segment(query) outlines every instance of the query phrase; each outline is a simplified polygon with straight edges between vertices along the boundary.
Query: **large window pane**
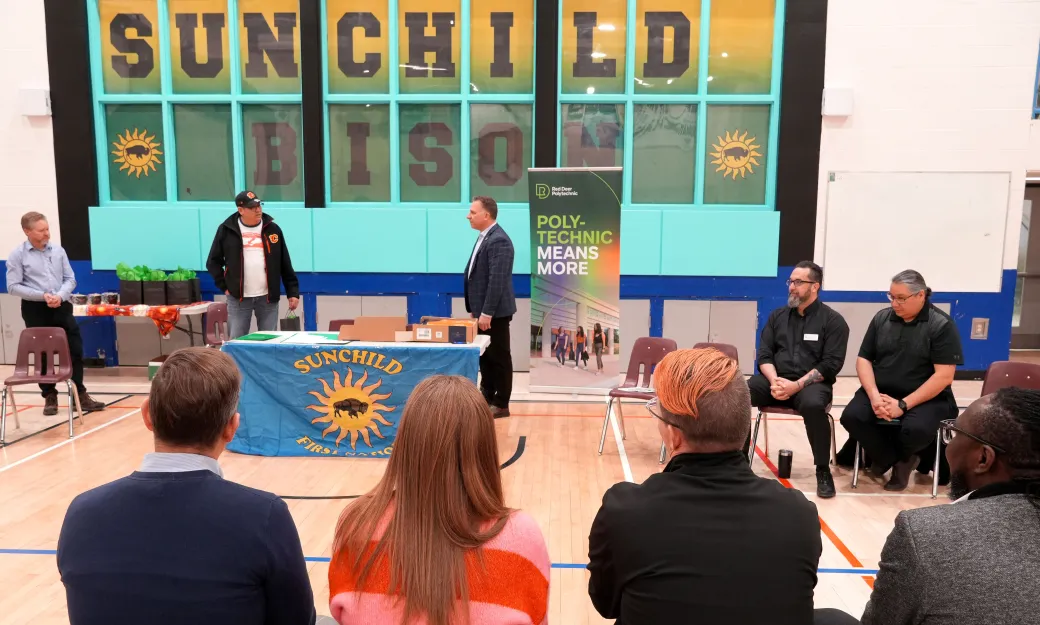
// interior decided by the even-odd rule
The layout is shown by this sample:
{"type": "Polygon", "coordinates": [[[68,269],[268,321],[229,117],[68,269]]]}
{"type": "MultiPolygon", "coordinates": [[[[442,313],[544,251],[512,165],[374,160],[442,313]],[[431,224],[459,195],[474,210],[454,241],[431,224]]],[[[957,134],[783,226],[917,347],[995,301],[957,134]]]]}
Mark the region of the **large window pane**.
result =
{"type": "Polygon", "coordinates": [[[562,109],[561,165],[567,167],[580,167],[587,166],[606,167],[621,166],[623,157],[623,140],[624,104],[563,104],[562,109]]]}
{"type": "Polygon", "coordinates": [[[400,196],[402,201],[415,202],[457,202],[461,200],[461,188],[459,175],[460,151],[460,106],[455,104],[417,104],[413,105],[400,105],[399,118],[400,142],[400,196]]]}
{"type": "Polygon", "coordinates": [[[471,55],[470,91],[474,93],[503,93],[526,94],[533,93],[534,51],[534,0],[518,0],[504,3],[499,0],[471,0],[471,17],[470,21],[471,55]]]}
{"type": "Polygon", "coordinates": [[[161,104],[143,105],[109,105],[105,107],[105,124],[107,135],[107,143],[110,147],[108,167],[111,199],[115,201],[127,200],[138,201],[166,201],[166,157],[163,152],[165,144],[161,104]]]}
{"type": "Polygon", "coordinates": [[[460,93],[461,38],[460,0],[399,0],[398,30],[399,52],[399,85],[401,93],[460,93]]]}
{"type": "MultiPolygon", "coordinates": [[[[143,93],[157,93],[161,91],[159,40],[159,18],[156,0],[98,0],[103,83],[105,92],[112,94],[143,93]]],[[[18,0],[7,0],[12,3],[18,0]]]]}
{"type": "Polygon", "coordinates": [[[583,93],[624,93],[626,29],[627,6],[625,0],[563,0],[562,45],[562,92],[566,94],[583,93]]]}
{"type": "Polygon", "coordinates": [[[245,147],[246,184],[264,201],[303,201],[303,138],[301,106],[295,105],[246,105],[242,107],[243,129],[243,139],[245,147]]]}
{"type": "Polygon", "coordinates": [[[326,0],[327,49],[326,68],[330,93],[388,93],[391,68],[389,62],[389,30],[391,25],[387,0],[326,0]]]}
{"type": "Polygon", "coordinates": [[[698,70],[700,27],[700,0],[637,0],[635,84],[634,89],[636,93],[676,93],[693,94],[698,92],[698,70]]]}
{"type": "Polygon", "coordinates": [[[173,90],[178,93],[230,93],[230,61],[228,29],[227,0],[167,0],[169,11],[169,30],[172,42],[170,49],[172,65],[173,90]]]}
{"type": "Polygon", "coordinates": [[[498,202],[526,202],[528,198],[527,168],[532,165],[532,109],[531,105],[507,104],[472,104],[471,108],[470,177],[471,195],[482,195],[494,197],[498,202]]]}
{"type": "Polygon", "coordinates": [[[174,126],[176,142],[178,201],[229,201],[235,196],[234,181],[233,132],[230,106],[223,104],[174,105],[174,126]]]}
{"type": "Polygon", "coordinates": [[[268,93],[297,93],[301,92],[300,73],[300,33],[298,0],[238,0],[239,14],[239,35],[241,62],[242,92],[247,94],[268,93]]]}
{"type": "Polygon", "coordinates": [[[708,72],[710,77],[708,91],[714,94],[770,94],[773,57],[773,43],[775,0],[726,0],[721,2],[713,2],[711,6],[708,72]]]}
{"type": "Polygon", "coordinates": [[[697,106],[692,104],[634,105],[633,133],[632,198],[633,203],[693,203],[696,151],[697,106]]]}
{"type": "Polygon", "coordinates": [[[707,140],[704,173],[705,177],[704,200],[705,204],[764,204],[766,187],[766,162],[770,157],[768,141],[770,106],[733,106],[709,105],[707,111],[707,140]]]}
{"type": "Polygon", "coordinates": [[[335,202],[390,201],[390,111],[387,105],[329,105],[329,120],[331,187],[331,199],[335,202]]]}

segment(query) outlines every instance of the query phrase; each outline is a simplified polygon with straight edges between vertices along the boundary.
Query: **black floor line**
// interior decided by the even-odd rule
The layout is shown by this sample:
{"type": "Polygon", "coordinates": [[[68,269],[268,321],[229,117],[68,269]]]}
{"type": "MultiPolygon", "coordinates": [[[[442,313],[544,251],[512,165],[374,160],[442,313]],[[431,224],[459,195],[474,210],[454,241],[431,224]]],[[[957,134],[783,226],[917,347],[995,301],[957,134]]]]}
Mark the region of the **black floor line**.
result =
{"type": "MultiPolygon", "coordinates": [[[[49,426],[31,434],[22,437],[5,443],[1,446],[6,447],[33,437],[53,429],[60,426],[67,425],[68,421],[61,421],[51,426],[49,426]]],[[[128,394],[120,398],[105,404],[106,408],[113,406],[113,405],[133,396],[132,394],[128,394]]],[[[94,414],[100,411],[88,411],[83,414],[85,415],[94,414]]]]}

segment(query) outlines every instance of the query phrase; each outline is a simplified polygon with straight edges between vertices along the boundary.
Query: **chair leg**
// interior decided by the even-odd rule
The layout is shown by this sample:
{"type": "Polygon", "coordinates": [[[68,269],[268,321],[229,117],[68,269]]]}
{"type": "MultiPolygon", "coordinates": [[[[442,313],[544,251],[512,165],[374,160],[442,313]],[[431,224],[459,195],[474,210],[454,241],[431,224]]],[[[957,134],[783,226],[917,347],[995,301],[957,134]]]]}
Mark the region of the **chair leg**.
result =
{"type": "Polygon", "coordinates": [[[609,425],[609,421],[611,416],[612,405],[615,398],[608,397],[606,404],[606,412],[604,418],[599,446],[599,454],[602,455],[609,425]]]}
{"type": "Polygon", "coordinates": [[[835,423],[833,418],[828,412],[827,417],[829,421],[831,438],[831,464],[837,465],[836,431],[835,423]]]}
{"type": "Polygon", "coordinates": [[[621,430],[622,440],[627,440],[627,433],[625,427],[623,416],[622,405],[622,401],[619,397],[616,402],[617,410],[617,418],[621,430]]]}
{"type": "Polygon", "coordinates": [[[764,413],[760,413],[760,415],[763,420],[764,447],[764,454],[768,457],[770,452],[769,447],[768,422],[768,415],[764,413]]]}
{"type": "Polygon", "coordinates": [[[938,494],[939,480],[940,455],[941,451],[941,429],[937,433],[936,449],[935,458],[933,466],[933,474],[932,493],[931,498],[936,499],[938,494]]]}
{"type": "Polygon", "coordinates": [[[9,395],[9,399],[11,406],[11,411],[14,417],[16,429],[20,429],[20,421],[18,408],[16,402],[16,398],[14,389],[8,387],[9,395]]]}
{"type": "Polygon", "coordinates": [[[748,452],[748,457],[749,467],[753,464],[753,460],[755,456],[755,452],[757,444],[757,438],[760,425],[764,414],[759,410],[754,426],[748,452]]]}
{"type": "Polygon", "coordinates": [[[81,406],[78,390],[73,387],[72,392],[73,399],[75,403],[76,413],[81,423],[81,425],[85,425],[84,412],[81,406]]]}
{"type": "Polygon", "coordinates": [[[73,390],[73,385],[71,381],[67,381],[68,392],[69,396],[68,401],[69,401],[68,410],[69,436],[71,439],[74,435],[73,423],[75,402],[73,390]]]}
{"type": "Polygon", "coordinates": [[[659,464],[664,464],[666,457],[667,452],[666,447],[664,442],[662,442],[660,450],[659,464]]]}
{"type": "Polygon", "coordinates": [[[6,444],[6,428],[7,406],[7,402],[9,390],[9,387],[5,386],[0,397],[0,446],[6,444]]]}
{"type": "Polygon", "coordinates": [[[859,468],[860,464],[860,446],[857,440],[855,450],[855,454],[853,470],[852,482],[851,486],[854,490],[858,485],[859,468]]]}

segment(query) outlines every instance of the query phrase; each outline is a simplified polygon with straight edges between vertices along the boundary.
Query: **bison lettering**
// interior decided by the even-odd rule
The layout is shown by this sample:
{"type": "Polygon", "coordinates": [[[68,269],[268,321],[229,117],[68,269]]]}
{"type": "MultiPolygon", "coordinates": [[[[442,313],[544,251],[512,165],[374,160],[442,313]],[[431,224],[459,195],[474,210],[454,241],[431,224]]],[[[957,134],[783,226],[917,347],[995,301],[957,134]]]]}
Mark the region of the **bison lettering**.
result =
{"type": "Polygon", "coordinates": [[[129,155],[139,157],[147,157],[150,153],[149,147],[142,145],[133,145],[125,148],[125,152],[129,155]]]}
{"type": "Polygon", "coordinates": [[[341,411],[345,412],[352,418],[357,418],[361,415],[366,414],[370,404],[361,401],[355,398],[351,398],[340,401],[334,403],[335,416],[342,418],[341,411]]]}
{"type": "Polygon", "coordinates": [[[725,156],[732,159],[737,160],[747,157],[749,153],[747,149],[741,146],[736,146],[728,148],[723,152],[725,156]]]}

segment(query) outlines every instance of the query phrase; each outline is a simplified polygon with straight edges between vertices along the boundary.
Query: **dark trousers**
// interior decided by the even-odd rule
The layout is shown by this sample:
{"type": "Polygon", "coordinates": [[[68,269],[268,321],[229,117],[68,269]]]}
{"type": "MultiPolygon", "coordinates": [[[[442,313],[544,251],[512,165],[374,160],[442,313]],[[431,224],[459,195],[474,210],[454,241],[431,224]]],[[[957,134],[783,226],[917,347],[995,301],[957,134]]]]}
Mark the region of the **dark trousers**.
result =
{"type": "Polygon", "coordinates": [[[850,437],[856,439],[875,465],[888,469],[898,461],[907,460],[935,442],[939,422],[945,419],[957,418],[958,410],[952,394],[944,393],[911,409],[896,423],[887,422],[876,417],[867,394],[860,387],[841,415],[841,423],[849,433],[850,437]]]}
{"type": "Polygon", "coordinates": [[[854,617],[840,610],[828,608],[814,610],[814,614],[813,625],[859,625],[860,621],[854,617]]]}
{"type": "MultiPolygon", "coordinates": [[[[763,375],[754,375],[748,381],[752,405],[757,408],[775,406],[795,409],[802,417],[814,459],[814,464],[818,467],[828,467],[830,460],[830,427],[826,409],[832,398],[832,386],[827,384],[818,383],[807,386],[787,401],[778,401],[771,395],[769,382],[763,375]]],[[[745,454],[750,446],[750,436],[745,446],[745,454]]]]}
{"type": "Polygon", "coordinates": [[[481,391],[490,405],[501,408],[508,408],[511,395],[513,371],[510,347],[510,337],[509,326],[513,316],[492,318],[490,328],[486,330],[479,330],[479,334],[485,334],[490,336],[490,344],[480,359],[481,385],[481,391]]]}
{"type": "MultiPolygon", "coordinates": [[[[27,328],[42,327],[60,327],[65,331],[69,347],[73,370],[72,379],[80,393],[86,392],[86,388],[83,383],[83,343],[78,324],[72,313],[72,304],[64,301],[59,308],[51,308],[44,302],[22,300],[21,307],[22,318],[27,328]]],[[[40,384],[41,392],[44,397],[56,393],[55,384],[40,384]]],[[[45,360],[41,364],[44,369],[48,366],[45,360]]]]}

